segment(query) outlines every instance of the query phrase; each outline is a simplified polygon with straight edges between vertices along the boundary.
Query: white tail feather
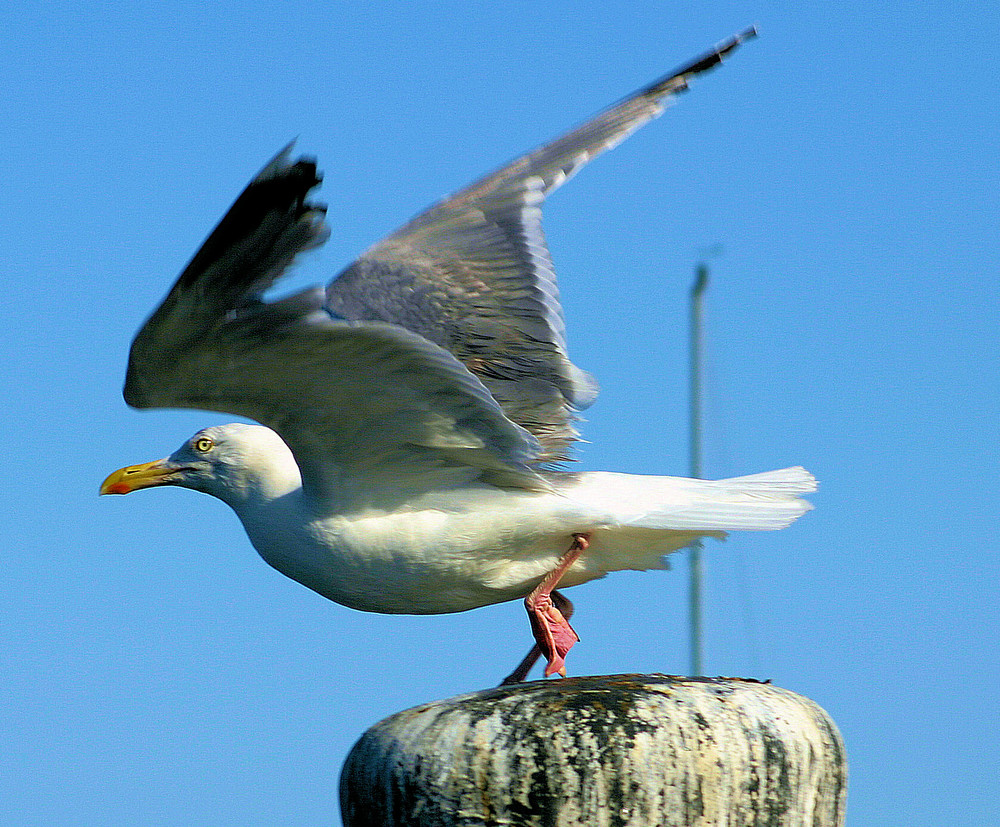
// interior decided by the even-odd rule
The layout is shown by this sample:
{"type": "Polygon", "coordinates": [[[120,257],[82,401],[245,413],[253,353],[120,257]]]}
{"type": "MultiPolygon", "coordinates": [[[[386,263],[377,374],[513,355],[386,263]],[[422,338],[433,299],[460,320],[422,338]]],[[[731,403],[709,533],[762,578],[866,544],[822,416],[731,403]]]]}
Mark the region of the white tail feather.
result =
{"type": "Polygon", "coordinates": [[[617,525],[638,528],[705,533],[738,530],[775,530],[784,528],[813,506],[798,496],[816,490],[816,479],[800,466],[757,474],[715,481],[672,477],[639,476],[608,473],[584,474],[580,487],[573,491],[574,499],[588,500],[590,491],[600,492],[604,508],[611,512],[617,525]]]}

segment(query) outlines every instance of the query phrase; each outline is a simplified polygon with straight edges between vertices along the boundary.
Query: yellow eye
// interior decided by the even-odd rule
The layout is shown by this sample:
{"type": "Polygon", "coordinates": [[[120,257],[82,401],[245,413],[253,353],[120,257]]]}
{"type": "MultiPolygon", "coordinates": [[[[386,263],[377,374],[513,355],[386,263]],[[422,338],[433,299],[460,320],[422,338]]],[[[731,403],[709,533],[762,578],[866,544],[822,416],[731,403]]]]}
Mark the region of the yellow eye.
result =
{"type": "Polygon", "coordinates": [[[204,436],[199,438],[195,441],[193,446],[195,450],[201,453],[207,453],[214,447],[214,443],[211,438],[204,436]]]}

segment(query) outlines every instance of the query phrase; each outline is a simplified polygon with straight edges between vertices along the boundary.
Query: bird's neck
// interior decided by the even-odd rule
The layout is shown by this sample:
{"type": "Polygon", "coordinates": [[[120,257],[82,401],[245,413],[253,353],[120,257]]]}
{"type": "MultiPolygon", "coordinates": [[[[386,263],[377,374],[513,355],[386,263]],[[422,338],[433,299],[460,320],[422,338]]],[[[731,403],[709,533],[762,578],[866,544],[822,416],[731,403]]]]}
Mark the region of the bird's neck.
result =
{"type": "Polygon", "coordinates": [[[286,462],[284,457],[271,457],[268,462],[255,465],[244,469],[242,473],[229,480],[227,485],[220,491],[213,492],[243,518],[244,513],[251,514],[263,510],[268,510],[271,504],[291,497],[301,496],[301,477],[297,466],[289,453],[286,462]]]}

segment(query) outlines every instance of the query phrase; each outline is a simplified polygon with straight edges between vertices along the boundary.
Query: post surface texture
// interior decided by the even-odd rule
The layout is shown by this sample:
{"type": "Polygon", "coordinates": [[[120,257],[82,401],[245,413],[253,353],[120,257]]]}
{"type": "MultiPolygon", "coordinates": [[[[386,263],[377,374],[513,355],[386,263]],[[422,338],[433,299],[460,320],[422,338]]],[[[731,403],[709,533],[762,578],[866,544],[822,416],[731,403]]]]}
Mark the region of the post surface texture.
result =
{"type": "Polygon", "coordinates": [[[657,675],[617,675],[539,681],[465,695],[399,712],[368,729],[349,754],[341,776],[341,806],[345,827],[513,825],[623,827],[707,827],[748,825],[830,827],[843,824],[847,767],[843,743],[834,723],[817,704],[793,692],[751,680],[686,678],[657,675]]]}

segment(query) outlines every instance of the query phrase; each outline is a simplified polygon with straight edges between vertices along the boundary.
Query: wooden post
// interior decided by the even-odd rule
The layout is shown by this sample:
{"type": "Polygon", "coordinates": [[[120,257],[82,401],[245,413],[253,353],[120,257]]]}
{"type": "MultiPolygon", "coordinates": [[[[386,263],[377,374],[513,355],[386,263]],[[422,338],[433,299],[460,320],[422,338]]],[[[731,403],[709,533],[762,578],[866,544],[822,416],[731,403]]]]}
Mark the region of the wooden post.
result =
{"type": "Polygon", "coordinates": [[[846,795],[846,755],[835,723],[814,702],[787,690],[750,680],[726,678],[688,678],[657,675],[619,675],[532,682],[465,695],[400,712],[369,728],[350,752],[341,775],[341,804],[344,827],[446,827],[480,825],[632,827],[709,827],[746,825],[832,827],[843,824],[846,795]]]}

